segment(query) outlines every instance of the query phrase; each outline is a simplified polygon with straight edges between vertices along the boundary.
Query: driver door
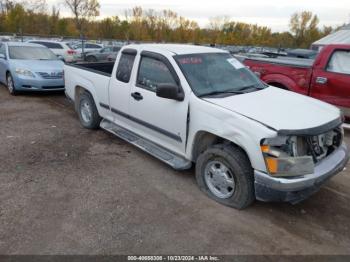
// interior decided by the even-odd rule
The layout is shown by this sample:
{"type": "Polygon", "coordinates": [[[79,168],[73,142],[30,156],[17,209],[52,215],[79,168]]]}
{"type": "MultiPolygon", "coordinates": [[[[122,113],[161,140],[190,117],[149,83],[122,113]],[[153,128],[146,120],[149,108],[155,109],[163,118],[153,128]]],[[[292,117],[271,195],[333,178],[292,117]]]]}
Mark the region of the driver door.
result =
{"type": "Polygon", "coordinates": [[[170,61],[165,57],[155,53],[147,52],[142,52],[139,57],[139,65],[137,75],[131,87],[130,110],[130,115],[134,126],[138,133],[144,137],[181,155],[183,155],[185,148],[186,140],[188,101],[185,96],[184,101],[179,101],[158,97],[156,94],[157,85],[162,84],[169,83],[177,85],[181,88],[179,79],[170,61]]]}
{"type": "Polygon", "coordinates": [[[312,80],[312,85],[310,95],[315,98],[319,99],[337,106],[340,107],[348,118],[350,117],[350,90],[349,86],[350,80],[350,50],[343,50],[339,49],[334,51],[326,67],[326,68],[319,67],[314,69],[312,80]]]}

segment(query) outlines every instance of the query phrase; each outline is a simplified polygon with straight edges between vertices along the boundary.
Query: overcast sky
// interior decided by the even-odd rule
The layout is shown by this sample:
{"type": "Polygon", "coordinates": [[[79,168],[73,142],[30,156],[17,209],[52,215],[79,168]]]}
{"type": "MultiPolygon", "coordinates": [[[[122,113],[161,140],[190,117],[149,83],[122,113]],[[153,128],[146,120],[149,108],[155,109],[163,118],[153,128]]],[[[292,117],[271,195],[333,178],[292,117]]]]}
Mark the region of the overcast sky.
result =
{"type": "MultiPolygon", "coordinates": [[[[350,0],[290,0],[286,1],[280,0],[209,0],[200,1],[192,0],[100,0],[101,10],[100,17],[113,16],[123,16],[124,10],[129,9],[135,6],[140,6],[146,9],[153,9],[157,10],[168,9],[175,11],[180,15],[197,21],[202,28],[208,24],[209,18],[219,16],[226,16],[231,18],[232,20],[268,26],[274,31],[281,31],[288,30],[288,25],[290,17],[294,12],[305,10],[311,11],[319,16],[321,25],[330,25],[335,26],[350,22],[350,0]]],[[[60,9],[62,15],[66,16],[70,14],[61,3],[64,0],[46,0],[51,4],[56,4],[60,9]]]]}

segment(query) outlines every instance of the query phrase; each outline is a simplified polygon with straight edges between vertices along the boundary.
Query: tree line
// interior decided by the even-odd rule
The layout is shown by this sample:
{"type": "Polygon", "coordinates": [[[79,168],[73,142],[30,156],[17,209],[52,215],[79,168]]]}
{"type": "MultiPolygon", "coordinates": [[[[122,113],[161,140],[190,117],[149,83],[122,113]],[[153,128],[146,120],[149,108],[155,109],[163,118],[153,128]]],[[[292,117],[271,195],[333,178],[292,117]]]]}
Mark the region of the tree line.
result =
{"type": "Polygon", "coordinates": [[[72,17],[62,17],[58,8],[54,6],[49,10],[45,0],[0,0],[0,32],[7,32],[19,34],[52,35],[71,37],[78,37],[82,36],[92,39],[115,39],[127,41],[174,42],[181,43],[239,45],[247,45],[281,47],[291,47],[308,48],[311,43],[332,32],[335,29],[327,25],[320,29],[318,16],[308,11],[293,14],[290,19],[290,31],[282,32],[274,32],[268,27],[234,21],[226,17],[219,17],[211,18],[207,27],[201,28],[196,21],[184,17],[171,10],[164,10],[158,11],[151,9],[146,10],[141,7],[135,7],[129,10],[125,10],[123,17],[115,16],[102,19],[98,19],[100,6],[97,0],[63,0],[64,5],[72,12],[72,17]]]}

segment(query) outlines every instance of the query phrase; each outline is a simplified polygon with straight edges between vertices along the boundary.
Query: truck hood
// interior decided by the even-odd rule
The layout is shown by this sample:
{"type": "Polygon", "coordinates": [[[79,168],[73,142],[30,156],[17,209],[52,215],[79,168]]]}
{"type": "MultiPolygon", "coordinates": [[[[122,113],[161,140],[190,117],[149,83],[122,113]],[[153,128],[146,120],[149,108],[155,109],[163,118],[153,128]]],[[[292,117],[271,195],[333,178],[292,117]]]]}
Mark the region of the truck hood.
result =
{"type": "Polygon", "coordinates": [[[306,96],[269,86],[268,88],[258,91],[245,94],[231,96],[223,98],[205,98],[204,100],[226,109],[254,120],[276,130],[301,130],[319,127],[340,118],[340,110],[334,106],[306,96]]]}

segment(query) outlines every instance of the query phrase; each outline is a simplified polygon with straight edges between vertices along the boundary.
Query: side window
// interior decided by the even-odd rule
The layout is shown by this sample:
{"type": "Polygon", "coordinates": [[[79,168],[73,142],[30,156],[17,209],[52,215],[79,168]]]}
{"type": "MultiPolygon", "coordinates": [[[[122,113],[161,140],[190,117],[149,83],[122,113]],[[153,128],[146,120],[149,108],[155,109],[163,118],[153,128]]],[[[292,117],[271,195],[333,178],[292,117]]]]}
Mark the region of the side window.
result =
{"type": "Polygon", "coordinates": [[[126,83],[128,83],[129,82],[135,58],[136,55],[130,54],[122,54],[120,59],[119,62],[116,74],[116,78],[120,81],[126,83]]]}
{"type": "Polygon", "coordinates": [[[177,84],[172,75],[169,69],[166,64],[159,60],[147,57],[142,57],[141,60],[137,80],[137,84],[138,86],[152,91],[156,91],[157,86],[160,84],[164,84],[169,83],[177,85],[177,84]]]}
{"type": "Polygon", "coordinates": [[[58,43],[48,43],[47,47],[53,49],[63,49],[62,45],[58,43]]]}
{"type": "Polygon", "coordinates": [[[87,44],[86,43],[85,48],[89,48],[100,49],[101,47],[101,46],[93,44],[87,44]]]}
{"type": "Polygon", "coordinates": [[[113,47],[112,53],[113,52],[117,52],[122,48],[118,47],[113,47]]]}
{"type": "Polygon", "coordinates": [[[47,47],[47,43],[46,42],[42,42],[32,41],[30,43],[38,44],[43,46],[47,47]]]}
{"type": "Polygon", "coordinates": [[[109,47],[105,47],[107,48],[102,48],[101,51],[101,53],[106,53],[111,52],[112,49],[109,47]]]}
{"type": "Polygon", "coordinates": [[[32,41],[31,43],[39,44],[48,48],[53,49],[63,49],[63,47],[58,43],[45,42],[37,41],[32,41]]]}
{"type": "Polygon", "coordinates": [[[338,73],[346,74],[350,74],[350,52],[348,51],[338,50],[340,51],[335,51],[332,56],[327,67],[327,71],[338,73]]]}
{"type": "Polygon", "coordinates": [[[3,54],[6,58],[6,49],[4,44],[1,44],[0,47],[0,54],[3,54]]]}

